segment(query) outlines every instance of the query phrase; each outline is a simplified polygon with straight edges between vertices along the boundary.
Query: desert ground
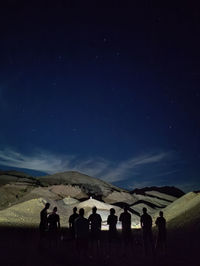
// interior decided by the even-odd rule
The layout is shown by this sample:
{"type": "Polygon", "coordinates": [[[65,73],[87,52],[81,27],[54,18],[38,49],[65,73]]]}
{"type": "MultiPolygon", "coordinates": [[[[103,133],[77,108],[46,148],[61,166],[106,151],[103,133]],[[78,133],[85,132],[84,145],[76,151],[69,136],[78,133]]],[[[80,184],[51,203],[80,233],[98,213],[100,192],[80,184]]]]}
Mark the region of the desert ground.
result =
{"type": "Polygon", "coordinates": [[[49,266],[73,265],[102,266],[106,265],[119,266],[131,265],[184,266],[200,266],[199,248],[200,228],[200,191],[185,193],[174,187],[149,187],[132,191],[127,191],[97,179],[75,172],[70,172],[60,173],[38,179],[33,177],[27,177],[24,173],[0,171],[0,265],[5,266],[12,266],[16,265],[25,266],[34,266],[38,265],[49,266]],[[75,245],[70,236],[68,226],[68,220],[74,206],[85,209],[85,217],[87,218],[91,212],[93,206],[97,207],[99,213],[102,217],[102,225],[101,242],[99,247],[91,246],[91,242],[88,238],[89,247],[86,254],[79,254],[75,245]],[[152,217],[153,221],[154,242],[156,239],[156,233],[155,220],[158,216],[161,209],[167,222],[167,246],[165,254],[157,251],[152,254],[144,255],[142,236],[140,225],[140,217],[143,207],[147,208],[148,212],[152,217]],[[123,243],[120,228],[120,222],[118,228],[118,238],[110,246],[108,239],[107,217],[111,207],[115,208],[118,218],[125,205],[131,214],[132,224],[132,236],[131,241],[126,247],[123,243]],[[39,231],[40,213],[47,201],[51,204],[49,211],[51,212],[53,207],[57,205],[61,223],[61,227],[57,243],[50,241],[48,237],[45,241],[41,242],[39,231]]]}
{"type": "MultiPolygon", "coordinates": [[[[90,243],[87,254],[79,256],[73,242],[70,237],[68,229],[64,229],[60,231],[60,237],[58,243],[50,243],[48,240],[41,245],[39,238],[39,233],[38,229],[24,228],[9,228],[0,228],[0,241],[1,265],[8,266],[18,265],[23,266],[32,266],[41,265],[45,266],[78,265],[111,265],[115,266],[122,265],[138,265],[181,266],[196,266],[200,265],[199,250],[199,234],[194,234],[189,231],[168,232],[167,249],[165,254],[156,251],[154,256],[151,254],[145,256],[143,251],[141,230],[132,230],[132,242],[126,246],[123,245],[121,234],[119,231],[118,238],[111,246],[109,249],[108,234],[107,230],[102,232],[100,248],[91,248],[90,243]]],[[[154,232],[154,241],[156,237],[156,232],[154,232]]]]}

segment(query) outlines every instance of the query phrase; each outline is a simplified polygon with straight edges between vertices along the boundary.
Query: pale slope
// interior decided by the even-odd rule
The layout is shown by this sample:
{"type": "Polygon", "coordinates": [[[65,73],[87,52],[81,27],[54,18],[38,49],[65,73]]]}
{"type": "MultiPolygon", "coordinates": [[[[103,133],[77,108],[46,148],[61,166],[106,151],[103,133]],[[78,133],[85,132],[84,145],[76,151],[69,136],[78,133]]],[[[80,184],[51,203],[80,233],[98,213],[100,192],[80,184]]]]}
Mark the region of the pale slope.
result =
{"type": "MultiPolygon", "coordinates": [[[[173,229],[177,229],[186,228],[186,227],[190,228],[193,226],[197,226],[200,230],[199,224],[200,226],[200,192],[190,192],[175,201],[163,209],[165,220],[166,218],[168,228],[173,229]]],[[[157,212],[154,216],[154,221],[158,215],[158,213],[157,212]]]]}
{"type": "Polygon", "coordinates": [[[86,192],[84,193],[96,194],[106,196],[113,191],[125,191],[127,190],[123,189],[117,187],[102,180],[95,178],[89,176],[75,171],[66,171],[68,172],[59,173],[52,175],[41,177],[40,176],[40,181],[45,185],[62,185],[60,184],[67,185],[79,185],[86,192]]]}

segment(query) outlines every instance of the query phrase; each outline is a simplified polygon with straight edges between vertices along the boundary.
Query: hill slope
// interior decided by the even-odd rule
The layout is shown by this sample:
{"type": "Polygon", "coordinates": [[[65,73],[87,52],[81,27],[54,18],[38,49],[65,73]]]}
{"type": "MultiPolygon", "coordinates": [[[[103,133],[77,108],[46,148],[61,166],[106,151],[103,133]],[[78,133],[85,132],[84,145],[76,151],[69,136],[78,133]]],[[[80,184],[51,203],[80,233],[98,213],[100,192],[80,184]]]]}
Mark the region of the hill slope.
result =
{"type": "MultiPolygon", "coordinates": [[[[195,230],[200,231],[200,192],[190,192],[175,201],[167,206],[167,207],[163,209],[165,220],[166,218],[168,229],[173,230],[191,230],[191,229],[195,230]]],[[[155,220],[159,213],[155,213],[154,216],[154,220],[155,220]]]]}
{"type": "MultiPolygon", "coordinates": [[[[44,202],[50,202],[52,207],[57,206],[64,222],[63,225],[67,226],[67,220],[74,206],[81,207],[83,205],[88,216],[91,211],[92,205],[96,203],[101,212],[104,222],[106,222],[106,218],[109,214],[109,209],[113,206],[116,210],[117,215],[120,215],[124,206],[127,206],[132,215],[132,223],[134,227],[138,227],[141,213],[143,207],[146,207],[151,215],[153,215],[159,210],[167,206],[178,199],[175,195],[184,194],[179,189],[168,187],[161,188],[153,187],[136,190],[130,192],[103,181],[78,172],[71,171],[35,178],[20,172],[12,171],[0,171],[0,209],[6,212],[1,214],[10,216],[10,211],[19,208],[22,214],[17,216],[19,221],[21,216],[26,215],[24,212],[26,203],[37,204],[38,200],[42,198],[44,202]],[[92,201],[88,200],[91,196],[93,197],[92,201]],[[106,208],[102,208],[103,204],[106,208]]],[[[34,217],[38,216],[39,209],[34,213],[34,217]]],[[[16,217],[12,216],[15,222],[16,217]]]]}
{"type": "Polygon", "coordinates": [[[43,185],[47,186],[54,185],[76,185],[81,186],[81,187],[87,194],[92,195],[100,195],[105,196],[109,194],[109,193],[113,191],[117,191],[121,192],[122,191],[127,191],[128,190],[122,189],[106,182],[97,178],[91,177],[87,175],[74,171],[66,171],[68,172],[57,173],[52,175],[40,177],[40,181],[43,185]]]}

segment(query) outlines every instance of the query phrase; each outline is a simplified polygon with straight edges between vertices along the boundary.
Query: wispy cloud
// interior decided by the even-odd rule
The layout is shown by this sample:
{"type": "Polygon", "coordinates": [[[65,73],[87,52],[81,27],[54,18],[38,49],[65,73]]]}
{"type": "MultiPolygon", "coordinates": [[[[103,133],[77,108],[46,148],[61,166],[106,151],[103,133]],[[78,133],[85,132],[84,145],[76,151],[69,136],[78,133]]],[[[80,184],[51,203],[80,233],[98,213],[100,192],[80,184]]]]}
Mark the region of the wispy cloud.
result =
{"type": "Polygon", "coordinates": [[[127,179],[131,176],[136,176],[140,174],[141,169],[145,166],[159,165],[163,161],[164,161],[170,157],[170,153],[165,153],[163,152],[155,154],[145,154],[141,156],[134,157],[127,160],[116,163],[101,158],[85,159],[87,160],[80,159],[76,156],[70,155],[64,155],[56,154],[45,151],[37,151],[31,155],[25,155],[15,151],[11,149],[7,149],[3,150],[0,150],[0,164],[5,166],[28,169],[40,171],[45,172],[49,174],[66,171],[73,170],[79,171],[92,176],[97,177],[109,182],[116,182],[127,179]]]}
{"type": "Polygon", "coordinates": [[[31,155],[25,155],[21,153],[15,151],[11,149],[6,149],[4,150],[0,150],[0,164],[5,166],[28,169],[40,171],[45,172],[49,174],[60,172],[73,170],[80,171],[89,175],[95,176],[99,176],[108,166],[109,162],[107,162],[103,159],[99,158],[95,160],[96,159],[91,159],[81,160],[77,157],[72,155],[64,155],[56,154],[45,151],[37,151],[31,155]]]}
{"type": "Polygon", "coordinates": [[[60,158],[59,157],[50,153],[44,152],[39,152],[35,154],[30,156],[19,153],[10,149],[5,149],[7,150],[0,151],[0,164],[6,166],[20,168],[35,170],[36,170],[52,174],[56,172],[67,170],[71,169],[70,168],[69,164],[72,159],[73,158],[68,156],[60,158]]]}
{"type": "Polygon", "coordinates": [[[127,178],[131,175],[129,174],[136,175],[139,170],[139,169],[145,165],[155,164],[160,162],[170,157],[170,153],[166,153],[162,152],[163,153],[151,154],[147,154],[140,156],[131,158],[131,159],[124,161],[120,163],[114,168],[110,169],[104,176],[102,176],[103,179],[110,182],[116,182],[121,180],[125,178],[126,176],[127,178]]]}

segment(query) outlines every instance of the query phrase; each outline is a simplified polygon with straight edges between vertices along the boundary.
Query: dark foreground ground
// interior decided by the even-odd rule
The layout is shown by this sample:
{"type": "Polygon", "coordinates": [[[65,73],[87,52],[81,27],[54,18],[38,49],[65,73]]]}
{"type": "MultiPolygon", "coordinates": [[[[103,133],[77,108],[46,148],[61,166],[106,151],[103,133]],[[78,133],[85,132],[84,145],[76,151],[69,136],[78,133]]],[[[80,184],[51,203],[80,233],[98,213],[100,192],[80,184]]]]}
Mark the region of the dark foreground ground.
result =
{"type": "Polygon", "coordinates": [[[6,228],[0,228],[0,265],[4,266],[11,265],[29,266],[38,265],[49,266],[74,265],[84,265],[91,266],[95,265],[99,266],[110,265],[115,266],[138,265],[181,266],[200,266],[200,240],[198,235],[194,235],[190,232],[175,232],[168,234],[168,238],[166,254],[164,255],[156,253],[155,257],[150,255],[146,257],[144,255],[142,243],[142,238],[140,230],[133,230],[132,234],[133,238],[132,243],[125,247],[122,244],[121,234],[119,232],[119,238],[112,244],[110,249],[107,239],[107,232],[102,232],[101,248],[93,248],[89,247],[88,254],[80,257],[72,242],[69,237],[69,232],[66,230],[61,232],[62,240],[60,239],[57,244],[50,246],[48,241],[41,246],[39,242],[39,234],[38,230],[34,229],[6,228]]]}

